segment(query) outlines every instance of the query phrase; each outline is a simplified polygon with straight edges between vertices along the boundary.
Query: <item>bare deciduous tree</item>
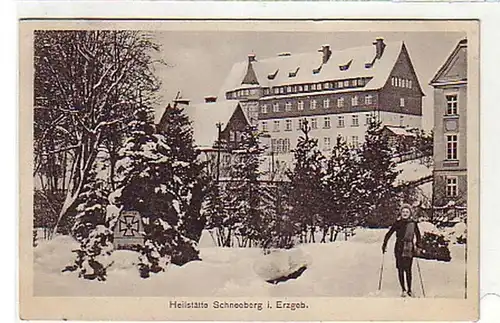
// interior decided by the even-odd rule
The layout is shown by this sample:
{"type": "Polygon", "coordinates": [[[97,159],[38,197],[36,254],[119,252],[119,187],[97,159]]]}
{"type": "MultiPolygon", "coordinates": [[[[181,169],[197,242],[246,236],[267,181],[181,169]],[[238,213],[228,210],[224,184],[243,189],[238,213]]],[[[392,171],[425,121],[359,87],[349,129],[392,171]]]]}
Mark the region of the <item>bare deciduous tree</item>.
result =
{"type": "Polygon", "coordinates": [[[45,168],[44,176],[53,176],[54,171],[46,168],[54,163],[61,165],[60,175],[64,180],[53,183],[65,196],[63,204],[60,208],[54,233],[61,220],[75,204],[90,170],[94,164],[100,147],[106,148],[112,162],[120,141],[119,134],[130,119],[133,111],[139,106],[150,106],[156,102],[160,83],[154,73],[155,64],[162,63],[154,57],[159,48],[152,37],[147,33],[139,31],[104,31],[100,30],[64,31],[41,31],[35,31],[34,48],[34,129],[35,175],[45,168]]]}

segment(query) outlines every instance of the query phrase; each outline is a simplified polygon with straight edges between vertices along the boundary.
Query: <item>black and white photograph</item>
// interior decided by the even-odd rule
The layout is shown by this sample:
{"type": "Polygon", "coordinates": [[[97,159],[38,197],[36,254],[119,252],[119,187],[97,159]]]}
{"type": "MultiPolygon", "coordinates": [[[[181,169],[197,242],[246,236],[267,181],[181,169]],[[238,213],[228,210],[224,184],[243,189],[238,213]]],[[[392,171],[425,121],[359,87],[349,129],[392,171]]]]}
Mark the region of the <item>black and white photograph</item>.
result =
{"type": "Polygon", "coordinates": [[[31,99],[23,108],[30,117],[32,140],[25,146],[30,164],[22,170],[30,177],[29,215],[31,237],[25,237],[31,254],[32,297],[165,297],[165,311],[184,309],[218,309],[222,320],[226,311],[241,309],[259,311],[281,308],[296,312],[313,307],[304,299],[335,298],[393,299],[409,306],[425,299],[465,300],[477,297],[477,267],[471,267],[470,256],[477,266],[477,238],[467,231],[471,222],[477,227],[478,215],[470,197],[477,199],[477,163],[476,148],[469,146],[478,144],[478,128],[470,118],[477,118],[479,106],[471,97],[477,97],[477,78],[468,76],[472,64],[478,64],[477,40],[470,44],[470,28],[426,28],[424,22],[410,28],[412,21],[398,22],[402,28],[377,27],[377,22],[364,30],[334,27],[289,29],[257,28],[270,22],[252,20],[245,29],[229,22],[218,28],[181,28],[162,28],[162,20],[151,28],[104,22],[96,25],[50,28],[50,22],[29,31],[30,86],[20,90],[31,99]]]}

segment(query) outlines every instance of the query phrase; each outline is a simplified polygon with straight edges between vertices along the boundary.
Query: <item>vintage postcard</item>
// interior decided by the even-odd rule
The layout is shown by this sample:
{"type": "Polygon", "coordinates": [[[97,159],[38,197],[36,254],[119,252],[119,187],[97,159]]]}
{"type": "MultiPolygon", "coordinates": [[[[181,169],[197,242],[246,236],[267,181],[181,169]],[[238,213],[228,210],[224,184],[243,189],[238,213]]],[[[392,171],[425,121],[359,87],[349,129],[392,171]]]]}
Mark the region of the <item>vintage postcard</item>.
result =
{"type": "Polygon", "coordinates": [[[420,320],[477,320],[479,313],[479,21],[301,20],[24,20],[20,21],[20,306],[22,319],[115,320],[247,320],[255,321],[420,320]]]}

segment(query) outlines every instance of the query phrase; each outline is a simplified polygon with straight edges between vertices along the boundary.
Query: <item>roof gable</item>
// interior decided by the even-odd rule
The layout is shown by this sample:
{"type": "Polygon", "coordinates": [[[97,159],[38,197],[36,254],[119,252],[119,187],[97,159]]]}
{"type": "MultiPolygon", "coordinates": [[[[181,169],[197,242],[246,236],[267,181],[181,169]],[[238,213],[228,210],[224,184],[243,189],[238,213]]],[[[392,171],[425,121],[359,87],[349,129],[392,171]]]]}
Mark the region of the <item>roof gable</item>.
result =
{"type": "Polygon", "coordinates": [[[432,85],[437,85],[450,82],[454,82],[467,81],[467,40],[463,38],[457,45],[433,78],[430,83],[432,85]]]}
{"type": "MultiPolygon", "coordinates": [[[[416,86],[416,88],[421,95],[425,96],[417,75],[416,73],[407,48],[403,41],[402,47],[395,64],[391,70],[390,75],[391,77],[396,73],[394,72],[403,73],[406,75],[411,74],[412,78],[411,79],[416,86]]],[[[389,86],[390,82],[390,78],[387,78],[384,86],[389,86]]]]}
{"type": "Polygon", "coordinates": [[[217,139],[218,134],[217,123],[221,123],[226,126],[237,108],[241,108],[239,102],[234,100],[226,100],[228,101],[223,101],[211,103],[205,103],[186,106],[185,111],[193,125],[193,138],[196,146],[200,147],[211,148],[217,139]]]}

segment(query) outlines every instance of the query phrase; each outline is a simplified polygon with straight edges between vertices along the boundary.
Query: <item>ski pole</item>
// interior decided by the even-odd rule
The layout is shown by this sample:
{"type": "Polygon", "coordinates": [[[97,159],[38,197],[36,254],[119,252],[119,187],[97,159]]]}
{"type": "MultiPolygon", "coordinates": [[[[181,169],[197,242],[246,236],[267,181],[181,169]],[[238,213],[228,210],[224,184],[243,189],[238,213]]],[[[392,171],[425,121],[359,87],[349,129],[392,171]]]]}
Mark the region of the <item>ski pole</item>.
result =
{"type": "Polygon", "coordinates": [[[382,260],[380,270],[380,272],[378,285],[378,289],[380,292],[382,285],[383,270],[384,262],[384,257],[385,253],[382,253],[382,260]]]}
{"type": "Polygon", "coordinates": [[[418,271],[419,275],[420,283],[422,291],[422,293],[424,298],[426,297],[425,292],[423,281],[420,268],[418,260],[419,259],[415,259],[416,261],[418,271]]]}

